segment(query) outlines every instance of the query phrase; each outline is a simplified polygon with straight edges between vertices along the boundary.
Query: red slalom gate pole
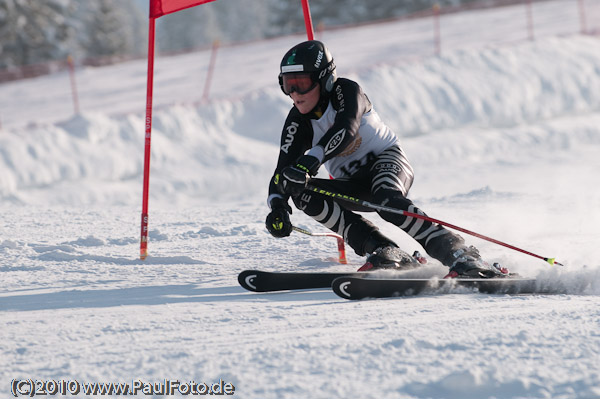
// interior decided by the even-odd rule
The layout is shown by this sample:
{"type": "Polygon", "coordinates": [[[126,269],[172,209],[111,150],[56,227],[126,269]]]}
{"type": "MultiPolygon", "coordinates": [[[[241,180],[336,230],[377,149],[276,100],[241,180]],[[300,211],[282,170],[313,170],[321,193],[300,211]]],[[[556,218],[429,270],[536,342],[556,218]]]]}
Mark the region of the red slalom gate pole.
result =
{"type": "Polygon", "coordinates": [[[145,141],[144,164],[143,191],[143,199],[141,219],[140,260],[145,260],[148,254],[147,248],[148,242],[148,207],[149,185],[151,146],[152,114],[152,110],[154,63],[155,35],[155,18],[149,18],[149,25],[148,63],[147,80],[146,116],[145,121],[145,141]]]}
{"type": "Polygon", "coordinates": [[[332,237],[337,240],[338,252],[338,259],[339,263],[343,264],[347,264],[347,260],[345,250],[345,243],[342,236],[334,233],[315,233],[295,226],[291,226],[293,230],[310,236],[315,236],[332,237]]]}
{"type": "Polygon", "coordinates": [[[535,40],[534,32],[533,19],[532,0],[527,0],[526,8],[527,22],[528,32],[530,42],[535,40]]]}
{"type": "Polygon", "coordinates": [[[440,22],[440,18],[441,8],[439,4],[434,4],[433,8],[434,16],[434,37],[435,55],[439,56],[441,53],[441,37],[440,22]]]}
{"type": "Polygon", "coordinates": [[[218,40],[214,40],[212,45],[211,52],[208,69],[203,92],[202,99],[203,102],[208,102],[210,85],[211,85],[213,75],[216,62],[216,58],[218,49],[220,44],[218,40]]]}
{"type": "Polygon", "coordinates": [[[308,2],[308,0],[302,0],[302,5],[304,17],[308,40],[314,40],[314,34],[312,20],[310,12],[310,8],[308,2]]]}
{"type": "Polygon", "coordinates": [[[466,229],[443,221],[426,216],[390,207],[375,204],[353,197],[321,189],[308,184],[307,189],[319,194],[328,196],[340,200],[354,204],[356,204],[379,211],[394,213],[405,216],[424,220],[442,225],[453,229],[508,248],[531,256],[545,261],[551,265],[555,265],[565,266],[552,258],[544,257],[514,246],[495,239],[466,229]]]}
{"type": "Polygon", "coordinates": [[[578,4],[581,28],[580,29],[581,34],[586,34],[587,32],[587,28],[585,11],[585,7],[584,0],[578,0],[578,4]]]}
{"type": "Polygon", "coordinates": [[[153,91],[154,62],[155,46],[155,20],[159,17],[215,0],[149,0],[149,12],[148,53],[147,87],[146,106],[145,131],[144,167],[143,188],[143,198],[141,220],[140,259],[143,260],[148,256],[148,206],[151,147],[152,113],[153,91]]]}
{"type": "Polygon", "coordinates": [[[77,116],[80,112],[78,95],[75,76],[75,71],[73,58],[69,55],[67,58],[67,62],[69,69],[72,96],[75,116],[76,114],[77,116]]]}

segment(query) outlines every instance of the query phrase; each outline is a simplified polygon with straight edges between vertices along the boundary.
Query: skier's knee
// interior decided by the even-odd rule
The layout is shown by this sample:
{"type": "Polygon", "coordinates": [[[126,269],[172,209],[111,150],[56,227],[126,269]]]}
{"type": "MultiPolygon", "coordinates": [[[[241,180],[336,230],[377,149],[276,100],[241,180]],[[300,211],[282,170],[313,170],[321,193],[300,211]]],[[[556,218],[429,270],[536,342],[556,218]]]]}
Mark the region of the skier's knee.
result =
{"type": "MultiPolygon", "coordinates": [[[[411,205],[413,205],[412,201],[405,197],[400,192],[393,190],[389,190],[381,189],[373,197],[374,202],[380,205],[404,211],[408,210],[411,205]]],[[[385,211],[378,211],[378,213],[384,220],[397,225],[403,223],[406,217],[397,213],[385,211]]]]}

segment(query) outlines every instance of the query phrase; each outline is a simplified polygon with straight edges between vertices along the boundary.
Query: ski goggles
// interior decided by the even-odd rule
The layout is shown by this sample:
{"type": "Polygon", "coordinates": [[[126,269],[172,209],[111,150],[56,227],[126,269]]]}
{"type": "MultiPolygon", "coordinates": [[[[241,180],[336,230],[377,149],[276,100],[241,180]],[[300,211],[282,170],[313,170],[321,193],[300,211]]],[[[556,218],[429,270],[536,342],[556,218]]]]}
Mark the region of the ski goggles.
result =
{"type": "Polygon", "coordinates": [[[311,74],[307,73],[288,73],[286,74],[282,74],[281,79],[281,86],[285,94],[289,95],[293,92],[303,95],[307,93],[316,87],[319,81],[313,81],[311,74]]]}

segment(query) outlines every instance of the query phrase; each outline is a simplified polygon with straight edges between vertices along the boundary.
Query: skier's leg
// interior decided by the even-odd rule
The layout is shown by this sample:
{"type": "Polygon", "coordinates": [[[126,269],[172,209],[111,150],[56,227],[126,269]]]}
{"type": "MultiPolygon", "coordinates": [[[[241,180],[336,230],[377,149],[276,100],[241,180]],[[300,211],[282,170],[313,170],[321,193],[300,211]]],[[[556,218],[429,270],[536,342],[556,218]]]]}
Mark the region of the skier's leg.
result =
{"type": "MultiPolygon", "coordinates": [[[[425,215],[425,213],[415,206],[411,200],[406,197],[414,179],[414,172],[409,162],[401,148],[394,146],[380,154],[370,169],[371,175],[371,189],[373,201],[378,204],[418,214],[425,215]]],[[[464,247],[464,240],[456,234],[437,224],[423,220],[388,212],[379,212],[380,216],[385,220],[399,227],[417,241],[429,255],[445,264],[450,261],[449,254],[458,249],[464,247]]]]}
{"type": "Polygon", "coordinates": [[[406,197],[414,179],[414,171],[403,151],[399,146],[393,146],[380,154],[370,168],[369,172],[371,188],[371,193],[375,195],[378,191],[388,189],[397,191],[406,197]]]}
{"type": "MultiPolygon", "coordinates": [[[[430,256],[438,260],[443,264],[450,267],[449,275],[454,277],[461,275],[480,277],[492,277],[503,273],[483,262],[477,249],[473,246],[467,247],[461,236],[436,223],[395,213],[380,211],[379,215],[385,220],[396,225],[416,240],[430,256]]],[[[417,207],[406,197],[414,176],[412,168],[400,148],[394,147],[383,152],[377,159],[371,168],[371,176],[373,201],[378,204],[425,216],[424,212],[417,207]]]]}
{"type": "MultiPolygon", "coordinates": [[[[430,256],[449,266],[447,257],[451,252],[464,246],[464,240],[458,235],[438,224],[427,221],[390,212],[380,211],[379,214],[383,219],[399,227],[417,241],[425,250],[430,256]]],[[[373,197],[374,202],[389,207],[421,215],[425,215],[425,213],[413,204],[411,200],[403,196],[397,191],[389,189],[381,189],[373,197]]]]}
{"type": "MultiPolygon", "coordinates": [[[[393,241],[383,235],[374,224],[348,208],[346,204],[342,204],[329,197],[314,192],[306,190],[292,199],[296,207],[329,229],[342,236],[347,244],[360,256],[374,252],[377,248],[385,246],[397,246],[393,241]]],[[[353,183],[349,181],[314,179],[310,183],[324,189],[342,193],[353,183]]],[[[358,208],[354,210],[368,211],[368,209],[358,208]]],[[[361,190],[361,187],[354,187],[355,190],[361,190]]]]}

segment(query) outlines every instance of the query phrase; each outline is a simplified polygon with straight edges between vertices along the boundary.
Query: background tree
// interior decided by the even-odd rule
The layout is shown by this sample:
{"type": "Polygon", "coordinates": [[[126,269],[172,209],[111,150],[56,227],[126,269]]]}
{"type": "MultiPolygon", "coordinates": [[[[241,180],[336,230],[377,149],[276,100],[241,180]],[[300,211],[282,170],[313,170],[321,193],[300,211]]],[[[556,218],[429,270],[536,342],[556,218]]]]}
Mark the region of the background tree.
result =
{"type": "Polygon", "coordinates": [[[72,11],[72,0],[0,0],[0,66],[6,67],[44,62],[49,60],[67,56],[69,52],[68,45],[74,34],[69,23],[68,16],[72,11]]]}

